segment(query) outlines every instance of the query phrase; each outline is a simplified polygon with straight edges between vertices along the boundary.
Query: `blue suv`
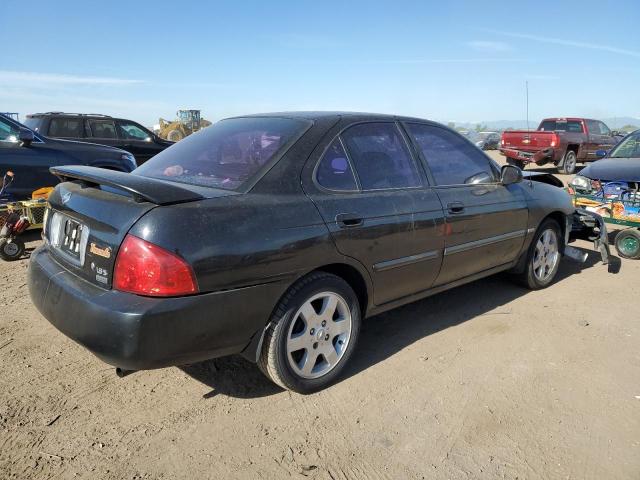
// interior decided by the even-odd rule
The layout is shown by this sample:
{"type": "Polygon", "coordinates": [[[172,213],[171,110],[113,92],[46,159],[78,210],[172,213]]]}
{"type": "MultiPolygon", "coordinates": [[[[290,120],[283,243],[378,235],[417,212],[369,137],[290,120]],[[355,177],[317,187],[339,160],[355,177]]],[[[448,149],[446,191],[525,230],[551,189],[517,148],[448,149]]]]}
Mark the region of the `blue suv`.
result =
{"type": "Polygon", "coordinates": [[[55,186],[59,180],[49,172],[49,167],[68,165],[85,165],[105,168],[125,172],[130,172],[138,167],[134,156],[126,151],[111,147],[95,144],[49,138],[34,132],[20,123],[5,115],[0,114],[0,176],[9,171],[14,172],[14,179],[5,192],[11,198],[17,200],[30,198],[32,192],[42,187],[55,186]]]}

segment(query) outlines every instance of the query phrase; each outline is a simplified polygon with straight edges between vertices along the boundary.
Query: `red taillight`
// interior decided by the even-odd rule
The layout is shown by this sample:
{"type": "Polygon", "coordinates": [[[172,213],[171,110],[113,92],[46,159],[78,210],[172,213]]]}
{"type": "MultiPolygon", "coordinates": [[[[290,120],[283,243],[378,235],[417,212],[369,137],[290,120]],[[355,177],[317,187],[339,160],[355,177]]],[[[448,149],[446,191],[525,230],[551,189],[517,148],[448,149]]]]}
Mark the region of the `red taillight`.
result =
{"type": "Polygon", "coordinates": [[[194,274],[190,266],[180,257],[154,244],[132,235],[127,235],[119,251],[115,264],[113,285],[115,289],[140,295],[161,297],[178,296],[197,293],[198,289],[194,274]]]}
{"type": "Polygon", "coordinates": [[[504,146],[505,144],[505,139],[503,138],[501,138],[501,145],[504,146]]]}
{"type": "Polygon", "coordinates": [[[559,138],[557,134],[553,134],[552,139],[550,145],[552,147],[556,147],[559,143],[559,138]]]}

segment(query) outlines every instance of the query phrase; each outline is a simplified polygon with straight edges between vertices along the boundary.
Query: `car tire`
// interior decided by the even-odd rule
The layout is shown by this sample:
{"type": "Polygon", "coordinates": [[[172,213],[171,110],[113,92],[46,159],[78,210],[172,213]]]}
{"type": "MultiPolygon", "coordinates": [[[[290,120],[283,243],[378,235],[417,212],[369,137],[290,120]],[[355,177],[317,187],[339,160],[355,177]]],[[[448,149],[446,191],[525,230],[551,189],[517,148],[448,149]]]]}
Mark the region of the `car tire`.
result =
{"type": "Polygon", "coordinates": [[[572,150],[567,150],[564,156],[562,163],[558,168],[560,173],[567,174],[573,174],[575,171],[577,163],[577,157],[576,153],[572,150]]]}
{"type": "Polygon", "coordinates": [[[548,287],[554,280],[558,271],[562,254],[563,246],[563,240],[559,223],[552,219],[548,218],[541,223],[537,230],[527,253],[527,257],[524,271],[519,276],[520,283],[532,290],[542,289],[548,287]]]}
{"type": "Polygon", "coordinates": [[[510,158],[507,158],[507,163],[510,165],[515,166],[523,170],[525,169],[525,163],[521,160],[514,159],[510,158]]]}
{"type": "Polygon", "coordinates": [[[617,233],[614,242],[616,250],[619,256],[629,259],[640,259],[640,232],[634,228],[628,228],[622,230],[617,233]]]}
{"type": "Polygon", "coordinates": [[[325,272],[315,272],[301,279],[288,290],[278,304],[266,330],[258,363],[263,373],[275,383],[286,389],[305,394],[321,390],[334,382],[341,374],[355,349],[359,334],[361,322],[361,313],[358,299],[350,285],[341,278],[325,272]]]}
{"type": "Polygon", "coordinates": [[[21,258],[25,251],[25,245],[23,241],[17,238],[11,239],[11,240],[5,237],[0,239],[0,258],[6,261],[12,261],[21,258]]]}

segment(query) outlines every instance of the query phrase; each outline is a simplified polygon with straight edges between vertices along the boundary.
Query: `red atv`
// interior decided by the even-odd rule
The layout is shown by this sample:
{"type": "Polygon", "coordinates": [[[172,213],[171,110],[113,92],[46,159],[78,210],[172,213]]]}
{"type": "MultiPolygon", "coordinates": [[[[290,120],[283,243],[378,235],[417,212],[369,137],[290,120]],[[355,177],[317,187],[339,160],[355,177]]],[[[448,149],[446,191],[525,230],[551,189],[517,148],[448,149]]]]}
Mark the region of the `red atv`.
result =
{"type": "MultiPolygon", "coordinates": [[[[21,257],[24,253],[25,249],[25,245],[23,241],[17,237],[27,229],[30,225],[28,218],[17,212],[9,210],[4,218],[4,221],[0,230],[0,257],[4,260],[15,260],[21,257]]],[[[4,176],[0,185],[0,203],[10,199],[3,196],[7,187],[13,182],[14,177],[13,173],[9,171],[4,176]]],[[[3,219],[0,216],[0,223],[3,219]]]]}

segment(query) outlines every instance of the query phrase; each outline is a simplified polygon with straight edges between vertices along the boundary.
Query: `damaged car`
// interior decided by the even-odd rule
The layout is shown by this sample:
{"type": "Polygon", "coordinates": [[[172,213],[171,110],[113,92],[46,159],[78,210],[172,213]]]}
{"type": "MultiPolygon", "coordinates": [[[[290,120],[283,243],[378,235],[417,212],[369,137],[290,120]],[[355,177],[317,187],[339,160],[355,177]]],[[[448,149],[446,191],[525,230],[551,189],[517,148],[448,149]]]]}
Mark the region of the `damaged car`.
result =
{"type": "Polygon", "coordinates": [[[133,371],[187,364],[236,353],[256,362],[267,377],[284,388],[305,394],[325,387],[340,377],[355,351],[363,319],[495,273],[508,271],[528,289],[541,289],[553,284],[571,232],[575,211],[570,196],[550,178],[526,177],[511,164],[501,167],[462,135],[437,123],[416,118],[374,114],[300,112],[246,116],[223,120],[164,150],[130,174],[87,167],[56,167],[51,171],[62,180],[50,197],[43,245],[32,253],[27,284],[34,304],[55,327],[125,375],[133,371]]]}

